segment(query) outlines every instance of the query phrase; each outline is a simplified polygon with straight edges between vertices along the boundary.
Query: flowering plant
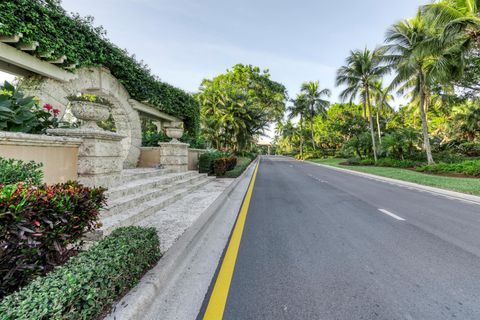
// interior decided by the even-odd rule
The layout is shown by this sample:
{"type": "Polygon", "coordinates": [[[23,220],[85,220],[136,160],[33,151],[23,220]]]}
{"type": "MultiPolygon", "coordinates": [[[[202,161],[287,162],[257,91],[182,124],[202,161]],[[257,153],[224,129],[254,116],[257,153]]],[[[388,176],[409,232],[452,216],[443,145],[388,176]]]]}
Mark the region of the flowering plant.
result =
{"type": "Polygon", "coordinates": [[[55,108],[49,104],[45,104],[42,108],[38,104],[38,100],[33,97],[25,97],[23,93],[17,90],[14,86],[6,81],[2,87],[0,84],[0,130],[6,131],[39,134],[45,133],[47,129],[59,127],[59,120],[60,110],[55,108]]]}

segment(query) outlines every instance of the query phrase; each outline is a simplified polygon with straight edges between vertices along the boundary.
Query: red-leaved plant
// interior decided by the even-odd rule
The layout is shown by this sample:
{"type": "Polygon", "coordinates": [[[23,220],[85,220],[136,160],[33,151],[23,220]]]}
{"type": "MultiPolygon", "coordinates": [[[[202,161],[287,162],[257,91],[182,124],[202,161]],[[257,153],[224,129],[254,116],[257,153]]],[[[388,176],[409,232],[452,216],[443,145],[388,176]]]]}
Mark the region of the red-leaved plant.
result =
{"type": "Polygon", "coordinates": [[[26,186],[22,184],[0,186],[0,298],[5,295],[28,283],[34,277],[45,274],[55,266],[61,264],[77,250],[85,233],[93,230],[99,226],[99,211],[105,204],[104,188],[90,188],[83,186],[77,182],[67,182],[67,183],[48,186],[44,185],[39,187],[31,186],[26,186]]]}

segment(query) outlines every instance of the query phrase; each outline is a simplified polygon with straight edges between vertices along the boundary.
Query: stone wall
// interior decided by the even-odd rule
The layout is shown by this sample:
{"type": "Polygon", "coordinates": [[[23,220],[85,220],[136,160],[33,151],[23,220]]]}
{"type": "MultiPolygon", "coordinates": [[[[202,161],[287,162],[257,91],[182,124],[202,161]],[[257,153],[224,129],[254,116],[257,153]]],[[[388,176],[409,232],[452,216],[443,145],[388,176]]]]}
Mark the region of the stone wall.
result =
{"type": "Polygon", "coordinates": [[[0,132],[0,157],[16,159],[26,161],[33,161],[43,164],[44,182],[50,184],[64,182],[77,179],[78,159],[78,151],[82,141],[81,139],[62,137],[55,137],[44,135],[36,135],[20,133],[6,132],[0,132]]]}
{"type": "Polygon", "coordinates": [[[188,148],[188,170],[198,170],[198,162],[200,155],[206,152],[207,152],[207,150],[201,149],[188,148]]]}

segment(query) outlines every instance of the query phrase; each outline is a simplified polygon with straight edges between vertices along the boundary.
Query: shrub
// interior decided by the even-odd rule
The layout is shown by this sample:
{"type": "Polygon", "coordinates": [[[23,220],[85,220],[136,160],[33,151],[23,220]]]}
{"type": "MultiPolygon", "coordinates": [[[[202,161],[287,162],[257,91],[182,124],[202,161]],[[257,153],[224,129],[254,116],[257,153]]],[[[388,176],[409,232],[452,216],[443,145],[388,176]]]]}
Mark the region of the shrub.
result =
{"type": "Polygon", "coordinates": [[[241,175],[252,161],[254,159],[252,159],[248,157],[241,157],[237,159],[237,163],[235,167],[231,170],[230,170],[225,173],[225,177],[231,178],[235,178],[241,175]]]}
{"type": "Polygon", "coordinates": [[[43,177],[43,173],[41,169],[42,165],[37,163],[33,161],[26,163],[20,160],[11,159],[7,159],[0,157],[0,185],[17,184],[15,183],[22,182],[28,185],[41,185],[43,177]]]}
{"type": "Polygon", "coordinates": [[[226,172],[234,169],[237,163],[237,158],[235,157],[223,157],[214,160],[214,165],[213,163],[214,169],[214,174],[217,176],[221,176],[225,175],[226,172]]]}
{"type": "Polygon", "coordinates": [[[15,185],[0,186],[0,246],[2,250],[0,254],[0,297],[26,284],[36,276],[44,274],[55,266],[64,262],[78,249],[79,241],[85,233],[96,228],[100,209],[105,203],[104,188],[87,188],[75,182],[48,186],[44,185],[39,187],[27,186],[20,183],[15,185]]]}
{"type": "Polygon", "coordinates": [[[351,158],[350,158],[345,161],[346,164],[351,165],[360,165],[361,160],[359,158],[355,157],[351,158]]]}
{"type": "Polygon", "coordinates": [[[379,158],[377,162],[376,166],[386,167],[405,168],[413,168],[420,165],[423,165],[423,163],[417,161],[411,160],[400,160],[388,158],[379,158]]]}
{"type": "Polygon", "coordinates": [[[156,263],[161,256],[158,235],[154,228],[129,227],[115,230],[110,235],[87,250],[72,258],[65,264],[56,268],[46,276],[37,278],[24,288],[19,291],[4,298],[0,303],[0,312],[3,320],[26,319],[94,319],[100,315],[102,311],[129,289],[136,285],[143,274],[156,263]]]}
{"type": "Polygon", "coordinates": [[[213,174],[214,172],[214,160],[220,158],[229,156],[229,154],[224,152],[216,151],[209,151],[200,155],[198,164],[199,166],[199,172],[202,173],[206,173],[213,174]]]}
{"type": "Polygon", "coordinates": [[[475,157],[479,157],[480,155],[480,143],[466,142],[461,144],[457,147],[459,151],[460,152],[465,155],[468,156],[475,157]]]}
{"type": "Polygon", "coordinates": [[[25,97],[23,93],[17,90],[14,86],[7,82],[5,82],[3,86],[0,86],[0,130],[14,132],[20,132],[36,134],[45,133],[47,129],[58,127],[59,122],[57,117],[61,111],[46,103],[42,108],[38,106],[38,102],[32,97],[25,97]]]}
{"type": "Polygon", "coordinates": [[[421,172],[438,173],[445,173],[462,174],[464,175],[480,177],[480,160],[469,160],[458,163],[440,163],[422,166],[416,169],[421,172]]]}

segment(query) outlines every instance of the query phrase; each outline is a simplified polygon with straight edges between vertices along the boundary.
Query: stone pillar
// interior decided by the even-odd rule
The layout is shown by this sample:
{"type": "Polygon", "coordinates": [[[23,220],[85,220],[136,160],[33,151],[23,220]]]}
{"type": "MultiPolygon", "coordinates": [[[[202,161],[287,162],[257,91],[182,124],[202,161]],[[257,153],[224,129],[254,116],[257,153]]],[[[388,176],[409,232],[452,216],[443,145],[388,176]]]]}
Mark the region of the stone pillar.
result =
{"type": "Polygon", "coordinates": [[[125,137],[116,133],[102,130],[82,129],[50,129],[47,134],[59,136],[65,136],[77,138],[81,138],[83,141],[79,148],[78,159],[78,174],[80,182],[88,186],[97,186],[110,187],[117,181],[121,174],[123,168],[122,149],[121,141],[125,137]]]}
{"type": "Polygon", "coordinates": [[[188,144],[184,143],[170,143],[172,142],[164,143],[159,143],[160,149],[160,164],[163,168],[172,170],[175,172],[184,172],[188,171],[188,144]]]}

